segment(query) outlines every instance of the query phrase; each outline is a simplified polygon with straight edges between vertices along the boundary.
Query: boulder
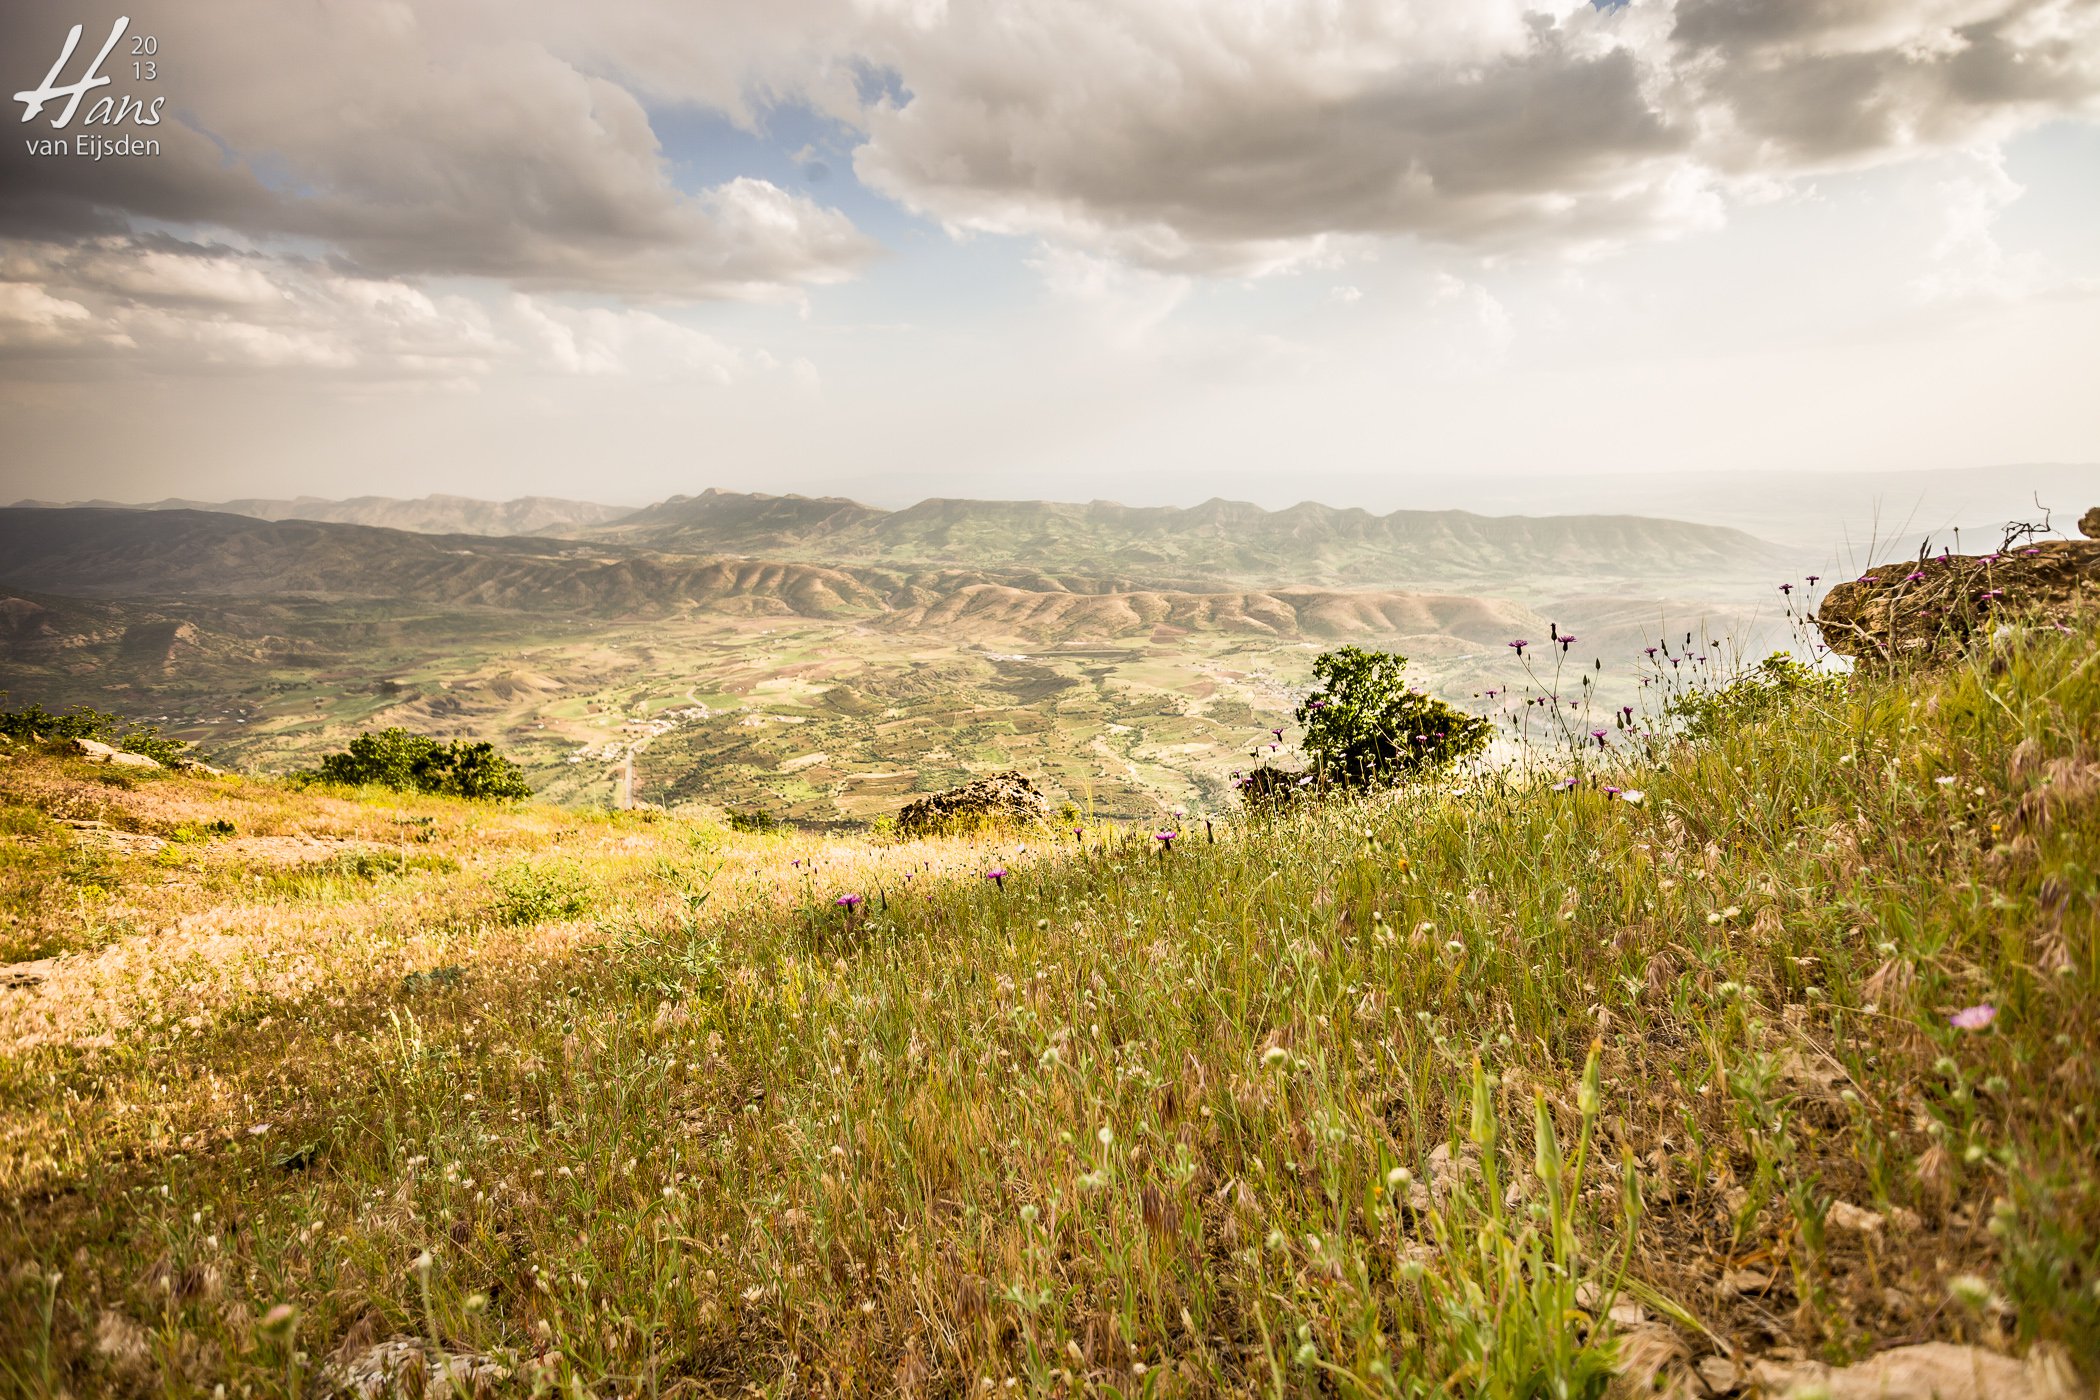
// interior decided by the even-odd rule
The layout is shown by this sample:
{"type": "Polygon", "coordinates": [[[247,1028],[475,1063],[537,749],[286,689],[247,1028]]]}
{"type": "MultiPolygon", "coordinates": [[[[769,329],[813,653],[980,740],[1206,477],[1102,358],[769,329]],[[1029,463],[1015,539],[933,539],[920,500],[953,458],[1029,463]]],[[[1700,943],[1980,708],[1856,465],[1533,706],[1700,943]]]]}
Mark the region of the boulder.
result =
{"type": "Polygon", "coordinates": [[[1750,1376],[1763,1393],[1806,1400],[1812,1396],[1819,1400],[2008,1400],[2016,1396],[2042,1400],[2073,1400],[2084,1393],[2075,1375],[2056,1354],[2040,1350],[2024,1362],[1976,1347],[1939,1342],[1895,1347],[1852,1366],[1835,1369],[1815,1362],[1783,1363],[1755,1362],[1750,1376]]]}
{"type": "Polygon", "coordinates": [[[1945,554],[1874,568],[1857,580],[1831,587],[1814,617],[1824,641],[1833,651],[1869,665],[1960,654],[1978,632],[1988,635],[2013,618],[2045,625],[2066,624],[2074,614],[2100,604],[2100,541],[2052,540],[2015,544],[1997,553],[1975,556],[1945,554]]]}
{"type": "Polygon", "coordinates": [[[1047,799],[1035,789],[1030,779],[1017,771],[1007,771],[936,793],[907,805],[897,816],[897,829],[900,835],[914,837],[970,830],[982,827],[1044,821],[1050,812],[1047,799]]]}
{"type": "Polygon", "coordinates": [[[70,741],[70,751],[92,762],[105,763],[115,766],[157,769],[162,767],[157,761],[147,756],[124,751],[104,743],[82,737],[77,737],[70,741]]]}

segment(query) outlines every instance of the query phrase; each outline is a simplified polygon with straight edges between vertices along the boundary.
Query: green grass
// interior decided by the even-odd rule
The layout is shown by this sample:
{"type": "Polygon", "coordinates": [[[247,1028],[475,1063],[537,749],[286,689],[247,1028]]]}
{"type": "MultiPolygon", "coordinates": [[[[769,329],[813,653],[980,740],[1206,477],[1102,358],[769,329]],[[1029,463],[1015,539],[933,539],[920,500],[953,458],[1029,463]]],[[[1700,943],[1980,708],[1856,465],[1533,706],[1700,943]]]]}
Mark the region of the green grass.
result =
{"type": "MultiPolygon", "coordinates": [[[[0,1064],[6,1153],[0,1384],[21,1393],[315,1394],[347,1359],[392,1336],[502,1364],[518,1394],[1263,1394],[1573,1396],[1674,1378],[1707,1353],[1855,1358],[1898,1339],[2058,1348],[2089,1377],[2100,1367],[2100,1139],[2095,1027],[2100,681],[2092,632],[2036,636],[1935,674],[1863,680],[1566,791],[1493,779],[1302,811],[1161,852],[1143,831],[915,847],[737,835],[672,821],[415,805],[443,829],[419,849],[460,863],[362,883],[372,956],[341,950],[294,996],[245,991],[216,1013],[170,978],[168,1022],[135,1021],[104,1039],[17,1045],[0,1064]],[[1948,1018],[1987,1003],[1996,1020],[1970,1032],[1948,1018]]],[[[270,927],[316,915],[280,891],[270,927]]]]}

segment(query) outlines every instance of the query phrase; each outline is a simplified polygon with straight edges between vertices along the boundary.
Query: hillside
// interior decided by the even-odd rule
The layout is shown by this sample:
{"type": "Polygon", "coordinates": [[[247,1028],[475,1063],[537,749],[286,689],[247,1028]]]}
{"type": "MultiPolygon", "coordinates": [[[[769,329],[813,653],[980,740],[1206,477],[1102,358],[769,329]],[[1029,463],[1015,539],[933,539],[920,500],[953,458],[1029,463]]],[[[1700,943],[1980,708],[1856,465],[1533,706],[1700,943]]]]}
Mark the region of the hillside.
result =
{"type": "Polygon", "coordinates": [[[367,496],[338,500],[307,496],[288,499],[246,498],[217,502],[170,498],[151,503],[135,504],[101,500],[66,502],[18,501],[14,508],[66,509],[97,508],[150,511],[191,510],[233,514],[266,520],[304,520],[377,526],[433,534],[528,535],[607,523],[628,514],[631,508],[531,495],[497,502],[435,493],[414,499],[367,496]]]}
{"type": "Polygon", "coordinates": [[[1581,578],[1600,588],[1622,579],[1738,580],[1787,567],[1784,552],[1735,529],[1626,515],[1484,516],[1462,511],[1398,511],[1382,516],[1307,502],[1278,512],[1218,498],[1190,508],[1132,508],[1109,502],[927,500],[902,510],[886,511],[839,499],[709,492],[673,498],[582,534],[666,550],[849,562],[934,563],[1136,574],[1170,580],[1219,579],[1266,584],[1504,590],[1516,583],[1581,578]]]}
{"type": "Polygon", "coordinates": [[[1149,825],[917,843],[738,836],[707,822],[114,772],[17,744],[0,757],[0,891],[9,964],[0,970],[0,1375],[26,1393],[314,1392],[401,1370],[523,1393],[720,1393],[817,1377],[832,1394],[1597,1394],[1613,1371],[1635,1393],[1886,1394],[1897,1371],[2006,1396],[2072,1396],[2100,1366],[2100,1147],[2096,845],[2100,845],[2100,684],[2089,625],[2006,634],[1994,652],[1935,672],[1870,678],[1704,745],[1572,770],[1576,788],[1475,780],[1157,843],[1149,825]]]}

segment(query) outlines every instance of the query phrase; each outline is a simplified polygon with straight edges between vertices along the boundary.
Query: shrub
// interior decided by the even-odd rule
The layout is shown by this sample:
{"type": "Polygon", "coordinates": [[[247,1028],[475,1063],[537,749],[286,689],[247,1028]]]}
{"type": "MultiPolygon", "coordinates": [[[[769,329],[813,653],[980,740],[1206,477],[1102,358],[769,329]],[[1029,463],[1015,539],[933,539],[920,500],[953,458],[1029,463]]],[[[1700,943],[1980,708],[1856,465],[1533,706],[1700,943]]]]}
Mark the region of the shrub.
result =
{"type": "Polygon", "coordinates": [[[1262,764],[1250,771],[1238,784],[1244,804],[1251,810],[1258,812],[1278,812],[1289,806],[1300,796],[1311,791],[1310,785],[1304,785],[1305,773],[1262,764]]]}
{"type": "Polygon", "coordinates": [[[317,768],[298,776],[312,780],[353,786],[376,785],[391,789],[481,799],[526,798],[532,794],[520,768],[486,742],[440,742],[396,727],[381,731],[361,733],[344,752],[324,756],[317,768]]]}
{"type": "Polygon", "coordinates": [[[1349,646],[1319,656],[1312,667],[1320,687],[1300,702],[1294,716],[1304,728],[1303,746],[1323,787],[1354,788],[1388,786],[1486,750],[1494,728],[1490,721],[1464,712],[1406,685],[1402,675],[1407,659],[1397,654],[1349,646]]]}
{"type": "Polygon", "coordinates": [[[1696,740],[1716,738],[1740,726],[1772,716],[1799,700],[1835,697],[1846,684],[1844,675],[1817,671],[1784,651],[1765,658],[1756,668],[1715,690],[1692,690],[1669,701],[1664,714],[1680,722],[1684,736],[1696,740]]]}
{"type": "Polygon", "coordinates": [[[137,725],[118,715],[79,705],[64,715],[50,713],[37,703],[22,709],[0,711],[0,735],[19,739],[38,738],[49,740],[88,739],[151,758],[165,765],[176,761],[190,746],[187,742],[163,736],[157,726],[137,725]]]}
{"type": "Polygon", "coordinates": [[[782,823],[772,814],[760,808],[754,808],[748,811],[729,813],[727,821],[732,830],[749,834],[764,834],[778,830],[782,823]]]}
{"type": "Polygon", "coordinates": [[[581,870],[564,862],[518,865],[500,873],[494,882],[498,897],[493,913],[499,922],[511,925],[524,925],[579,916],[590,906],[592,890],[581,870]]]}

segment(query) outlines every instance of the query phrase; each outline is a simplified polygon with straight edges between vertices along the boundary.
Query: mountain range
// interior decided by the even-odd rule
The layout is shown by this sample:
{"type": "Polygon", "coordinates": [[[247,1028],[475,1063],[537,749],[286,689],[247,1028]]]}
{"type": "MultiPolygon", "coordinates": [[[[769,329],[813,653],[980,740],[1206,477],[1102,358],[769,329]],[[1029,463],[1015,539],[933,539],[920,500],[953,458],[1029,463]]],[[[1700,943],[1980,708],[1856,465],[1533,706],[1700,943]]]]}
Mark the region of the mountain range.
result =
{"type": "Polygon", "coordinates": [[[1192,586],[1225,581],[1271,585],[1496,590],[1551,581],[1607,588],[1624,581],[1737,579],[1785,568],[1786,552],[1736,529],[1627,515],[1484,516],[1462,511],[1397,511],[1383,516],[1307,502],[1279,511],[1217,498],[1188,508],[934,498],[894,512],[835,497],[710,492],[673,498],[572,535],[667,551],[845,562],[1030,568],[1135,575],[1192,586]]]}
{"type": "Polygon", "coordinates": [[[16,508],[64,509],[85,507],[145,511],[195,510],[231,514],[266,520],[303,520],[368,525],[433,534],[526,535],[603,523],[629,514],[631,508],[541,496],[528,496],[499,501],[435,494],[413,499],[367,496],[336,500],[307,496],[284,499],[250,498],[213,502],[173,498],[138,504],[99,500],[60,503],[34,500],[17,501],[16,508]]]}

